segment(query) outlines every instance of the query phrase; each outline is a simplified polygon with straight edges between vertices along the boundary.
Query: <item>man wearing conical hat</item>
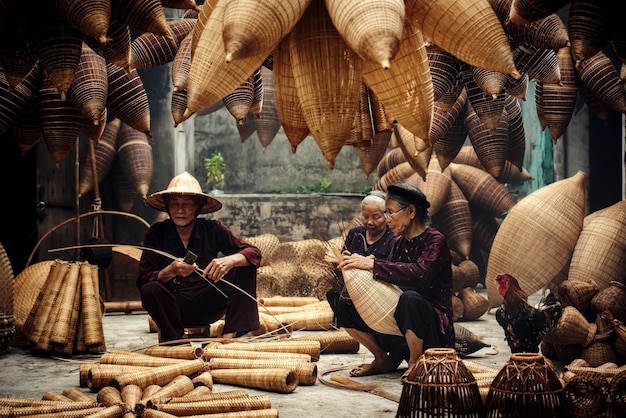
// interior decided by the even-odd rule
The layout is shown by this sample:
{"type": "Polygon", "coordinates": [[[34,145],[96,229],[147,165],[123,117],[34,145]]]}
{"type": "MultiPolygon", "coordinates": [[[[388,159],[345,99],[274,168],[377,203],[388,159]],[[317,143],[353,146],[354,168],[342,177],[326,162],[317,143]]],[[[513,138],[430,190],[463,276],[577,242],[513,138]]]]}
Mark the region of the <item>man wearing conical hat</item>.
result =
{"type": "Polygon", "coordinates": [[[145,234],[143,245],[156,251],[144,250],[139,265],[137,284],[140,290],[142,304],[158,327],[161,341],[177,340],[185,337],[183,328],[206,326],[224,317],[223,336],[227,338],[243,335],[260,327],[256,297],[256,273],[261,261],[261,251],[235,235],[219,221],[200,217],[200,214],[211,213],[221,209],[222,203],[202,191],[199,183],[190,173],[184,172],[171,180],[166,190],[154,193],[146,198],[146,205],[169,214],[169,219],[153,224],[145,234]],[[196,259],[184,257],[192,252],[196,259]]]}

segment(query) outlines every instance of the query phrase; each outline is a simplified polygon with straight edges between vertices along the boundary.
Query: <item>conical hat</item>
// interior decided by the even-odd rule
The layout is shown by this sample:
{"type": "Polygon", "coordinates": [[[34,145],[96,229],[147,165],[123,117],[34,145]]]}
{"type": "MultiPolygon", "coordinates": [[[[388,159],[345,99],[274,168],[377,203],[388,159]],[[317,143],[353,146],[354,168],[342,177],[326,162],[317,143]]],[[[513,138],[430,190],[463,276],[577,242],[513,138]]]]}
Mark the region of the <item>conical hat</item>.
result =
{"type": "Polygon", "coordinates": [[[167,212],[166,206],[164,200],[165,195],[174,195],[197,196],[205,199],[205,202],[198,213],[209,213],[217,211],[221,209],[222,205],[218,200],[203,192],[199,183],[192,175],[185,171],[172,179],[168,185],[167,189],[162,191],[156,192],[146,198],[145,203],[149,206],[160,211],[167,212]]]}

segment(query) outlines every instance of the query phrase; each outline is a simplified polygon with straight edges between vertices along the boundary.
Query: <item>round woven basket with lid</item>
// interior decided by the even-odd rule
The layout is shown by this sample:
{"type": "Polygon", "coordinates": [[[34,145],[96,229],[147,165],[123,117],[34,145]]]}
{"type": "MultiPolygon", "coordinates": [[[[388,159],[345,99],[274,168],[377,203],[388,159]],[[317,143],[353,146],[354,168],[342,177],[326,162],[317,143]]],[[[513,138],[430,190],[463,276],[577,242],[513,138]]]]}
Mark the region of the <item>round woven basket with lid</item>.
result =
{"type": "Polygon", "coordinates": [[[403,388],[396,417],[445,416],[484,417],[484,409],[477,382],[473,375],[464,364],[453,348],[432,348],[426,350],[417,362],[416,366],[403,383],[403,388]]]}

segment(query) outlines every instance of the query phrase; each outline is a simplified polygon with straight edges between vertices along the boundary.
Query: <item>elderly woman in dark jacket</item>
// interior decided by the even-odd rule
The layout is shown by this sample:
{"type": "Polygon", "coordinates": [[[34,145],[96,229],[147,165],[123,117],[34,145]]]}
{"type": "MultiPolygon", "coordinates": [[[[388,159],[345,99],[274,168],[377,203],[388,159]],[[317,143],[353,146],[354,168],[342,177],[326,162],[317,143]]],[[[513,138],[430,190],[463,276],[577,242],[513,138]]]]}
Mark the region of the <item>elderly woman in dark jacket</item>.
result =
{"type": "Polygon", "coordinates": [[[408,366],[403,378],[411,372],[425,349],[433,347],[454,347],[454,335],[452,301],[452,270],[451,256],[445,236],[439,231],[427,225],[429,203],[425,195],[416,187],[407,183],[399,183],[389,186],[386,202],[386,217],[390,228],[397,238],[386,260],[376,259],[353,253],[344,255],[337,268],[344,269],[354,268],[372,271],[375,279],[396,285],[403,290],[394,314],[395,319],[403,336],[377,334],[365,325],[353,306],[337,306],[338,325],[344,327],[349,334],[367,348],[374,356],[374,360],[351,371],[352,376],[363,376],[394,371],[399,364],[387,353],[407,350],[408,366]]]}

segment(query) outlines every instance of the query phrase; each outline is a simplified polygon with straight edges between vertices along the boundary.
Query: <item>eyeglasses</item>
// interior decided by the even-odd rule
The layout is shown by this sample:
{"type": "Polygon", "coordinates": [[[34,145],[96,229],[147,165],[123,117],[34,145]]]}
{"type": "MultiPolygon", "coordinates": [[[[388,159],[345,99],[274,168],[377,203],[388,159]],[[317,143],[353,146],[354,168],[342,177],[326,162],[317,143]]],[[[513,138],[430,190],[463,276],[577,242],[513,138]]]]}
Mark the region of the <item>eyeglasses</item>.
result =
{"type": "Polygon", "coordinates": [[[384,215],[387,221],[391,221],[392,220],[394,215],[402,211],[408,207],[409,206],[405,206],[393,212],[389,213],[384,213],[384,215]]]}

